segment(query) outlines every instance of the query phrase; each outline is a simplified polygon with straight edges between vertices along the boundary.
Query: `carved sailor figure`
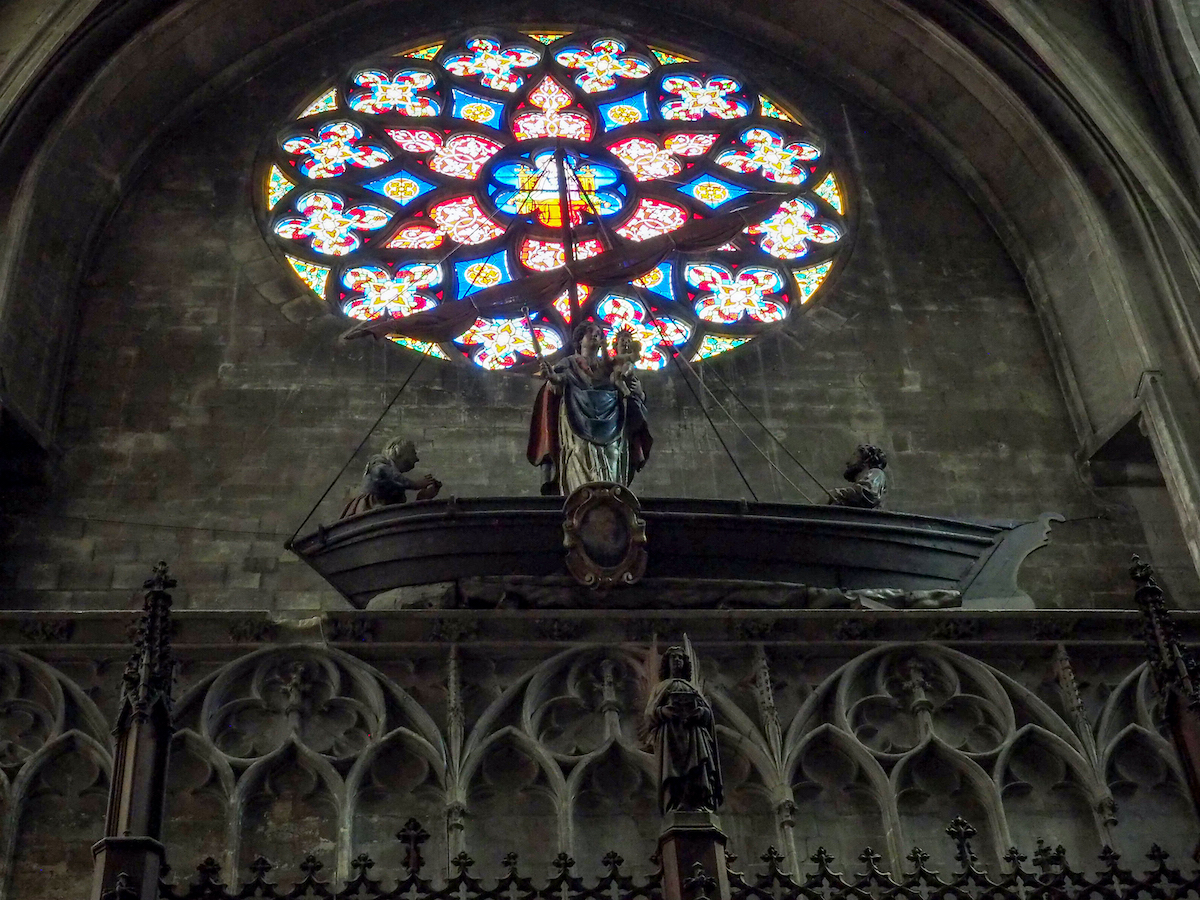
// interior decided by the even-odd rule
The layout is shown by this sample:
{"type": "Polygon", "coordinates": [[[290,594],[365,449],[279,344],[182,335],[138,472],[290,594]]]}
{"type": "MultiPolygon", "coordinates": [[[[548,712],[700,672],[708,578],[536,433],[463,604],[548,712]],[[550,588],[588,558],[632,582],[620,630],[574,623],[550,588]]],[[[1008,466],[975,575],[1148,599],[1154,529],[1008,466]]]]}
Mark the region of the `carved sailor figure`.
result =
{"type": "Polygon", "coordinates": [[[887,464],[886,456],[880,448],[867,444],[863,444],[856,447],[855,456],[847,465],[843,476],[845,480],[851,482],[850,486],[833,490],[828,505],[833,505],[872,509],[879,508],[883,503],[886,496],[887,484],[887,477],[884,471],[887,464]]]}
{"type": "Polygon", "coordinates": [[[419,459],[413,442],[396,438],[389,442],[378,455],[372,456],[366,464],[359,491],[347,504],[339,518],[344,518],[366,512],[380,506],[407,502],[407,491],[416,491],[416,499],[422,500],[435,498],[442,484],[430,473],[420,478],[410,478],[405,474],[413,469],[419,459]]]}

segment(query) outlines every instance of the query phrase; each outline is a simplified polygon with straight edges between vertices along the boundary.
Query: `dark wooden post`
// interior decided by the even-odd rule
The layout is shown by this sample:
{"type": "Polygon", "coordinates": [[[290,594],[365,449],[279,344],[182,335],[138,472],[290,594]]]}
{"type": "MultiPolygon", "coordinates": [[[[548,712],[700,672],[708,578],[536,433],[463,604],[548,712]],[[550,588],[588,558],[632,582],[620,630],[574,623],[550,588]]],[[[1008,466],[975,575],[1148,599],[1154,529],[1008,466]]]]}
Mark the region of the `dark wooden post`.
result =
{"type": "Polygon", "coordinates": [[[124,688],[114,733],[116,742],[104,838],[93,846],[95,864],[91,900],[157,900],[159,881],[164,861],[164,848],[160,841],[164,809],[167,766],[173,728],[171,718],[171,695],[174,664],[170,648],[170,620],[171,596],[166,592],[177,584],[169,575],[165,561],[158,564],[145,584],[145,607],[135,641],[135,648],[124,673],[124,688]]]}
{"type": "MultiPolygon", "coordinates": [[[[1156,686],[1164,701],[1164,715],[1185,775],[1195,810],[1200,818],[1200,671],[1192,654],[1181,642],[1166,602],[1165,594],[1155,580],[1152,567],[1135,556],[1129,573],[1136,585],[1135,600],[1144,617],[1144,635],[1149,662],[1156,686]]],[[[1200,845],[1192,855],[1200,859],[1200,845]]]]}
{"type": "Polygon", "coordinates": [[[726,857],[726,836],[720,828],[718,816],[711,812],[697,812],[675,811],[664,815],[664,828],[659,840],[658,849],[662,870],[662,886],[663,900],[730,900],[730,889],[726,857]]]}

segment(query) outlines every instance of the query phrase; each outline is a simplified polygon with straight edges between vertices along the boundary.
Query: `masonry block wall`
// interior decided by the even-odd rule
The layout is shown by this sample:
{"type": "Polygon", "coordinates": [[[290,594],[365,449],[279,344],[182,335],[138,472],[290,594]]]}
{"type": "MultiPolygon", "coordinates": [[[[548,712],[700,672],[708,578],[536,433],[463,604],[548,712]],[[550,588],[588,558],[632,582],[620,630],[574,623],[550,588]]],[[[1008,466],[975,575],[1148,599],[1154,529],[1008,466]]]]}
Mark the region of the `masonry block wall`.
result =
{"type": "MultiPolygon", "coordinates": [[[[337,341],[345,322],[326,314],[269,252],[253,215],[251,174],[257,151],[284,111],[361,52],[347,46],[285,60],[212,100],[202,114],[159,140],[145,170],[82,267],[82,313],[49,486],[21,492],[6,506],[0,556],[2,603],[17,608],[110,608],[127,606],[152,562],[169,558],[186,589],[177,600],[181,608],[341,609],[345,603],[282,548],[418,360],[397,347],[337,341]]],[[[1074,458],[1075,438],[1032,303],[995,235],[953,180],[907,138],[879,117],[821,82],[779,69],[766,79],[821,125],[842,167],[858,232],[846,271],[780,331],[701,366],[716,372],[828,486],[838,483],[843,462],[859,441],[877,442],[890,454],[891,508],[969,518],[1024,519],[1050,509],[1068,518],[1023,570],[1024,586],[1043,607],[1125,605],[1124,568],[1130,551],[1153,557],[1181,604],[1196,602],[1197,592],[1162,487],[1095,489],[1074,458]]],[[[450,495],[533,494],[539,479],[523,456],[535,380],[428,361],[306,526],[331,520],[355,485],[365,458],[394,433],[409,436],[450,495]]],[[[656,442],[653,459],[633,487],[642,495],[750,496],[677,372],[669,370],[645,377],[656,442]]],[[[802,501],[715,406],[711,414],[760,499],[802,501]]],[[[770,459],[819,502],[821,494],[710,378],[705,379],[770,459]]]]}

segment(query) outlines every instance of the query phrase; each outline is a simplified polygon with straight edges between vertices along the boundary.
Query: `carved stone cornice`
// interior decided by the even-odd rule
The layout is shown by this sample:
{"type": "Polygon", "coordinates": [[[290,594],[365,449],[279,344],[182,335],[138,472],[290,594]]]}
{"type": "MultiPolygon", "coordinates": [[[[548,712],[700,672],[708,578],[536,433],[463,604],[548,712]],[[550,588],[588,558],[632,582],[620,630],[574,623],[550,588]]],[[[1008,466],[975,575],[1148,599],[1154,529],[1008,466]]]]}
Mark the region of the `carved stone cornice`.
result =
{"type": "MultiPolygon", "coordinates": [[[[339,622],[335,640],[320,614],[302,610],[293,620],[268,612],[184,610],[172,613],[170,629],[175,655],[192,659],[237,657],[247,651],[245,629],[262,622],[257,632],[272,646],[328,643],[371,656],[401,645],[426,645],[430,640],[499,643],[555,643],[668,640],[678,638],[685,630],[694,642],[754,641],[766,644],[863,644],[932,640],[958,646],[1009,644],[1053,646],[1102,643],[1133,649],[1142,647],[1142,615],[1136,610],[1073,610],[977,611],[966,617],[961,610],[679,610],[467,610],[463,609],[342,611],[330,616],[339,622]],[[970,633],[956,626],[968,617],[974,626],[970,633]],[[356,640],[357,633],[373,633],[371,641],[356,640]],[[354,626],[359,618],[370,625],[354,626]],[[229,634],[236,622],[238,636],[229,634]]],[[[48,661],[127,652],[130,638],[128,610],[48,613],[0,611],[0,647],[25,649],[48,661]],[[45,620],[56,628],[71,626],[71,641],[42,640],[40,631],[31,639],[31,627],[45,620]]],[[[1180,640],[1200,643],[1200,611],[1172,611],[1172,622],[1180,640]]]]}

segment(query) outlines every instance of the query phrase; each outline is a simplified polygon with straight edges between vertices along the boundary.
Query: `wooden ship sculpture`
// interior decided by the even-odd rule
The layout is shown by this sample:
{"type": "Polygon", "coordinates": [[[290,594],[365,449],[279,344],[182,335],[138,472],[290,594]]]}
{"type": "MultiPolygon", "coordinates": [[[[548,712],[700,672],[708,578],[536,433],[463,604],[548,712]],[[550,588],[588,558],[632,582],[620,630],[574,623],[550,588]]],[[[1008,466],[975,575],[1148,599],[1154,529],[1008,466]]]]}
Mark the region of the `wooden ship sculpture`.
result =
{"type": "MultiPolygon", "coordinates": [[[[759,599],[738,601],[773,608],[831,607],[851,605],[1031,609],[1034,603],[1016,584],[1021,561],[1047,541],[1053,513],[1029,521],[971,522],[885,511],[875,503],[833,503],[827,506],[693,499],[636,498],[628,488],[635,469],[594,473],[590,481],[615,483],[572,500],[554,496],[457,498],[409,504],[386,502],[290,541],[288,547],[358,609],[385,593],[404,606],[403,589],[468,580],[504,585],[510,593],[538,595],[535,605],[647,606],[646,589],[624,596],[618,591],[598,600],[572,592],[572,587],[604,588],[679,579],[758,588],[759,599]],[[619,547],[594,548],[606,562],[588,556],[587,521],[617,531],[619,547]]],[[[738,208],[637,243],[606,229],[587,188],[586,166],[559,141],[543,175],[558,189],[556,221],[561,228],[566,265],[473,292],[468,296],[404,318],[405,335],[436,342],[458,334],[479,315],[523,315],[537,348],[543,375],[553,380],[555,370],[541,354],[529,312],[565,294],[569,300],[569,322],[581,320],[580,285],[624,284],[653,270],[669,252],[713,250],[778,209],[792,194],[775,192],[738,208]],[[590,212],[605,250],[589,258],[577,259],[574,225],[590,212]]],[[[382,317],[357,323],[343,338],[383,337],[397,330],[396,319],[382,317]]],[[[560,473],[543,486],[543,494],[570,493],[578,484],[563,485],[560,473]]],[[[531,463],[544,459],[531,434],[531,463]]],[[[606,347],[594,351],[600,366],[609,361],[606,347]]],[[[524,201],[534,203],[534,185],[528,186],[524,201]]],[[[703,607],[711,590],[695,601],[703,607]]]]}

